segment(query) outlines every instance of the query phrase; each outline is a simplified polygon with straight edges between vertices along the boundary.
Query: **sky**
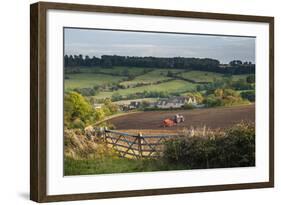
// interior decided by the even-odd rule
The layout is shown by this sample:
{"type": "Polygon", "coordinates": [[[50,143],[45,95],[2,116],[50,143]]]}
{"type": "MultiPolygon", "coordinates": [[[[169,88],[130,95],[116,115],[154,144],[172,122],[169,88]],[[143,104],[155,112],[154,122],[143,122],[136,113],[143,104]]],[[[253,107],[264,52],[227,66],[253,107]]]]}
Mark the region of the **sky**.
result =
{"type": "Polygon", "coordinates": [[[139,56],[170,57],[184,57],[207,58],[211,58],[219,60],[222,63],[228,63],[232,60],[238,60],[255,62],[255,38],[253,37],[222,36],[206,35],[159,33],[143,32],[121,31],[87,29],[65,28],[64,37],[64,49],[66,55],[77,55],[82,54],[83,56],[87,55],[91,57],[94,56],[99,57],[103,55],[139,56]]]}

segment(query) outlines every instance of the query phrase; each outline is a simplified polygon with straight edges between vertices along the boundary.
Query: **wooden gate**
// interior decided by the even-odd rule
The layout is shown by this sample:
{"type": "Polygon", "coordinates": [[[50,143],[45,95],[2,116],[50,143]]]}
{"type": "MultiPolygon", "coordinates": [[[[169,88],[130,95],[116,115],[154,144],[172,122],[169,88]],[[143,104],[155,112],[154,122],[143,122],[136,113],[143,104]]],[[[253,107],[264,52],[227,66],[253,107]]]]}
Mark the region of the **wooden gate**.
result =
{"type": "Polygon", "coordinates": [[[161,156],[164,150],[164,144],[168,139],[178,137],[178,135],[143,135],[140,133],[136,135],[127,133],[120,132],[112,130],[105,130],[104,135],[104,141],[118,153],[120,157],[140,159],[141,158],[157,158],[161,156]]]}

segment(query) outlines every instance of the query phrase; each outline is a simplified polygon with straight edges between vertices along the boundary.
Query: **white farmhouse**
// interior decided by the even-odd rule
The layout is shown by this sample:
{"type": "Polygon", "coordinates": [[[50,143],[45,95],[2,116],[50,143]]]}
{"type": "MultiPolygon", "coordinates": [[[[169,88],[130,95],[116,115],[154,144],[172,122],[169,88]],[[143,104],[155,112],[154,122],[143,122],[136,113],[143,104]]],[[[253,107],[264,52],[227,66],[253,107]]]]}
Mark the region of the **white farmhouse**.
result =
{"type": "Polygon", "coordinates": [[[186,104],[197,104],[196,99],[191,97],[184,97],[181,96],[177,97],[171,97],[173,98],[159,100],[159,101],[155,103],[155,107],[163,109],[175,108],[179,108],[183,107],[186,104]]]}

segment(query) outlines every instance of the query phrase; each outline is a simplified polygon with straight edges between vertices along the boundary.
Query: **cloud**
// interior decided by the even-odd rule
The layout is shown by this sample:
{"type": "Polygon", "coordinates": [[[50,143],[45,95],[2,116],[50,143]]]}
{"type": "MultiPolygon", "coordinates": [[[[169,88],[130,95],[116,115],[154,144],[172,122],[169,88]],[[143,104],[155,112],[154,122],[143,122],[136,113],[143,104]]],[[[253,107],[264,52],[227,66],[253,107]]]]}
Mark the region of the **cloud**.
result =
{"type": "Polygon", "coordinates": [[[180,34],[151,33],[145,32],[112,31],[99,30],[72,29],[65,29],[65,54],[79,54],[92,56],[111,55],[138,56],[176,57],[175,56],[189,57],[212,58],[217,59],[224,63],[226,63],[234,59],[239,59],[245,61],[250,61],[255,62],[255,38],[251,37],[215,36],[202,35],[180,34]]]}

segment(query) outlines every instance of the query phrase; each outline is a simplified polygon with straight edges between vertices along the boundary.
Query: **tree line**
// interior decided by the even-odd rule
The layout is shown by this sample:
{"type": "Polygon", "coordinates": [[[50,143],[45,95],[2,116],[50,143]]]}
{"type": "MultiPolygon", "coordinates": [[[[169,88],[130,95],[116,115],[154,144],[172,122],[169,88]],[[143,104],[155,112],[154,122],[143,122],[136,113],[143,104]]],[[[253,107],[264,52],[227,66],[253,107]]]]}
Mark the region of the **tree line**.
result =
{"type": "Polygon", "coordinates": [[[90,67],[94,69],[94,67],[99,67],[110,68],[116,66],[136,67],[157,68],[185,69],[188,70],[197,70],[215,72],[226,74],[251,74],[255,73],[255,64],[247,61],[243,62],[239,60],[234,60],[230,62],[226,65],[222,65],[218,60],[209,58],[197,58],[175,57],[168,58],[156,57],[145,57],[129,56],[107,55],[103,55],[99,58],[94,56],[91,59],[88,55],[84,56],[80,54],[81,55],[64,55],[64,68],[79,67],[81,66],[86,67],[90,67]]]}

